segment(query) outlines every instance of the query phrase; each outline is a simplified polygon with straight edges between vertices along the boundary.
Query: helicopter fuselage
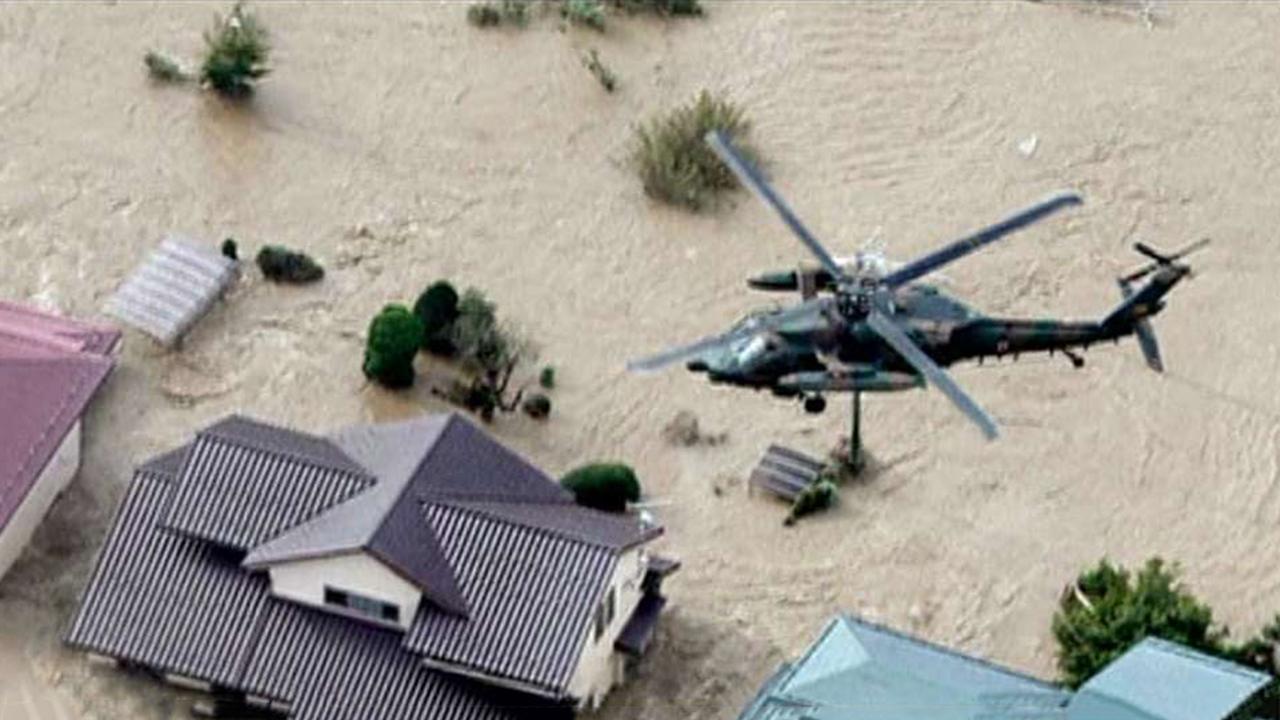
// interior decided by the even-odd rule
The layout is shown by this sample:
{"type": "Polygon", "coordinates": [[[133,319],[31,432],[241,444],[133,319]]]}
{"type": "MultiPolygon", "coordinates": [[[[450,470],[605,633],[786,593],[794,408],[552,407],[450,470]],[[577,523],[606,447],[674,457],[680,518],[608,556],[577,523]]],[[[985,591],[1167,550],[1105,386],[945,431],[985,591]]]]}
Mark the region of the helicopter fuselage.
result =
{"type": "MultiPolygon", "coordinates": [[[[709,352],[686,363],[688,370],[705,373],[712,383],[772,390],[778,396],[812,395],[827,392],[891,392],[925,387],[924,378],[861,319],[840,316],[833,303],[817,305],[810,314],[792,319],[773,330],[749,336],[728,347],[709,352]]],[[[981,314],[929,284],[906,285],[893,294],[886,310],[906,333],[937,364],[944,367],[968,360],[1014,357],[1027,353],[1063,351],[1077,365],[1082,362],[1071,350],[1118,339],[1134,333],[1137,322],[1158,312],[1164,306],[1160,299],[1183,276],[1181,272],[1158,274],[1132,299],[1101,321],[993,318],[981,314]]],[[[769,316],[769,311],[751,317],[769,316]]]]}

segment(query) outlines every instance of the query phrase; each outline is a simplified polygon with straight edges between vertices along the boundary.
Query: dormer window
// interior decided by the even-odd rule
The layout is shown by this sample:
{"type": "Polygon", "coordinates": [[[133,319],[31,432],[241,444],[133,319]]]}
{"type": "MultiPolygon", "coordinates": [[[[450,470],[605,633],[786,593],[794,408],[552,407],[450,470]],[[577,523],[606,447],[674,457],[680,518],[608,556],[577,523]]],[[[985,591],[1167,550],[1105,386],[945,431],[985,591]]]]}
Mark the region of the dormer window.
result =
{"type": "Polygon", "coordinates": [[[325,586],[324,591],[324,603],[328,605],[349,610],[374,620],[398,624],[400,619],[399,606],[374,599],[354,593],[325,586]]]}

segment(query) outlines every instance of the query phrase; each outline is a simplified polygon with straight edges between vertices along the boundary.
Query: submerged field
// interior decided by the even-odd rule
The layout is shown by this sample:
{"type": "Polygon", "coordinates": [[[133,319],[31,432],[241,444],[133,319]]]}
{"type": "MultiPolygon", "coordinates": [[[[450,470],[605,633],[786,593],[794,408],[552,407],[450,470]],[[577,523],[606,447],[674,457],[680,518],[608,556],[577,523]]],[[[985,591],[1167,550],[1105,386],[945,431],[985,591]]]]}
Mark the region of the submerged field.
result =
{"type": "Polygon", "coordinates": [[[358,367],[367,320],[388,301],[407,301],[440,276],[484,289],[558,369],[552,420],[500,417],[492,430],[553,474],[586,460],[615,457],[635,464],[668,530],[662,547],[686,563],[669,584],[673,610],[639,677],[607,702],[604,718],[732,718],[779,661],[801,650],[834,611],[849,610],[1046,677],[1054,672],[1049,622],[1062,585],[1103,554],[1131,563],[1157,553],[1184,564],[1186,581],[1235,629],[1248,633],[1280,609],[1280,568],[1271,552],[1280,540],[1280,314],[1275,313],[1280,172],[1280,56],[1274,44],[1280,5],[1156,2],[1153,26],[1127,4],[830,2],[709,2],[706,18],[666,22],[645,16],[611,23],[604,36],[538,16],[522,32],[469,27],[463,4],[271,5],[257,9],[275,39],[274,71],[248,107],[148,81],[140,58],[151,47],[193,57],[216,5],[5,4],[0,17],[0,297],[33,301],[92,318],[129,269],[167,232],[303,248],[328,267],[326,280],[305,289],[270,286],[253,271],[175,353],[129,333],[120,366],[88,418],[83,470],[0,588],[0,717],[185,718],[185,698],[150,683],[93,668],[58,642],[134,465],[226,413],[241,412],[314,432],[445,408],[422,390],[396,395],[366,385],[358,367]],[[747,493],[744,477],[770,441],[821,454],[847,429],[843,401],[817,419],[768,396],[712,388],[680,370],[645,378],[624,373],[626,359],[719,329],[772,298],[747,294],[743,277],[806,259],[780,222],[743,192],[718,212],[694,215],[648,201],[625,161],[634,123],[708,88],[723,90],[746,107],[773,180],[815,232],[841,253],[880,237],[892,258],[907,259],[1060,187],[1081,190],[1087,205],[946,269],[946,288],[988,314],[1093,317],[1118,301],[1114,277],[1138,259],[1127,247],[1136,239],[1171,248],[1205,235],[1215,240],[1157,322],[1169,373],[1150,374],[1133,345],[1091,350],[1083,371],[1058,358],[956,368],[955,377],[1003,423],[1004,438],[989,445],[936,393],[918,392],[867,400],[864,432],[878,469],[827,514],[785,529],[783,505],[747,493]],[[728,440],[714,447],[674,448],[660,430],[682,408],[728,440]],[[593,46],[619,76],[618,92],[606,95],[579,60],[593,46]]]}

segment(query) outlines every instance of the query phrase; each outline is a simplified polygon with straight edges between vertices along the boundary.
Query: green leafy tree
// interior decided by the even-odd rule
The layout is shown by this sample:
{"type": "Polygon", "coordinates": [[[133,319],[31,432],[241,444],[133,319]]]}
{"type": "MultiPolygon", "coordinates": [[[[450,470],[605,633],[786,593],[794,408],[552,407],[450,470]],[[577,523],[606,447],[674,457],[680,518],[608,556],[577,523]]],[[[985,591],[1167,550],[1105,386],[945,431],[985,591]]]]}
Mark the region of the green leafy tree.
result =
{"type": "Polygon", "coordinates": [[[744,139],[750,128],[742,109],[726,98],[716,96],[704,90],[695,100],[665,115],[654,118],[637,128],[631,160],[641,178],[645,192],[655,199],[697,210],[707,206],[718,193],[738,186],[737,179],[705,142],[705,137],[711,130],[720,130],[733,140],[737,149],[752,162],[756,162],[758,154],[744,139]]]}
{"type": "Polygon", "coordinates": [[[237,97],[250,94],[256,82],[269,72],[267,61],[269,52],[268,33],[253,14],[244,8],[243,4],[237,3],[226,17],[216,17],[214,27],[205,33],[206,54],[201,67],[200,76],[202,83],[225,95],[237,97]]]}
{"type": "Polygon", "coordinates": [[[561,9],[561,15],[574,24],[592,28],[598,31],[603,31],[606,26],[604,7],[599,0],[564,0],[561,9]]]}
{"type": "Polygon", "coordinates": [[[578,504],[607,512],[620,513],[625,512],[628,502],[638,502],[641,495],[641,486],[635,473],[629,466],[618,463],[595,463],[580,467],[566,474],[561,480],[561,485],[573,493],[578,504]]]}
{"type": "Polygon", "coordinates": [[[411,386],[415,380],[413,362],[420,346],[423,332],[421,320],[403,305],[392,304],[386,306],[371,322],[364,359],[363,370],[366,377],[390,388],[402,388],[411,386]]]}
{"type": "Polygon", "coordinates": [[[418,298],[414,306],[414,313],[422,321],[424,330],[422,341],[423,349],[438,355],[451,355],[456,350],[451,337],[454,321],[459,317],[459,295],[448,281],[437,281],[426,288],[418,298]]]}
{"type": "Polygon", "coordinates": [[[648,10],[664,15],[675,15],[698,16],[704,14],[699,0],[614,0],[615,5],[629,11],[637,11],[648,10]]]}
{"type": "Polygon", "coordinates": [[[496,305],[487,299],[484,293],[474,288],[467,288],[457,303],[457,315],[452,327],[451,338],[464,365],[474,372],[481,374],[488,372],[502,373],[510,370],[518,360],[524,348],[524,343],[499,324],[496,305]]]}
{"type": "Polygon", "coordinates": [[[1058,644],[1058,663],[1064,683],[1073,688],[1078,687],[1136,643],[1149,636],[1168,640],[1208,654],[1243,663],[1275,674],[1273,652],[1280,635],[1280,617],[1257,637],[1237,646],[1229,642],[1227,628],[1215,625],[1211,609],[1187,590],[1178,580],[1178,567],[1166,565],[1160,558],[1153,558],[1134,576],[1127,570],[1104,559],[1096,567],[1081,574],[1075,584],[1065,592],[1053,620],[1053,632],[1058,644]]]}

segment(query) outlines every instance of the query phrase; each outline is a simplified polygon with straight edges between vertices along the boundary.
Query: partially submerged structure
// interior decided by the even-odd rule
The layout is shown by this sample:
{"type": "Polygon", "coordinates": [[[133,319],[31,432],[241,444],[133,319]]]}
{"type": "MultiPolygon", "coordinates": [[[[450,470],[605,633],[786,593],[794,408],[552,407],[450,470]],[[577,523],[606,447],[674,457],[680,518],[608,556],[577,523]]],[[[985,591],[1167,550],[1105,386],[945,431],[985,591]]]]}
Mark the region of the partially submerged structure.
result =
{"type": "Polygon", "coordinates": [[[1074,694],[1057,686],[851,616],[836,617],[802,659],[779,669],[741,716],[740,720],[915,720],[1236,720],[1275,714],[1275,683],[1268,675],[1157,639],[1145,639],[1094,676],[1074,694]]]}
{"type": "Polygon", "coordinates": [[[598,704],[624,674],[628,661],[645,651],[662,608],[661,581],[677,564],[651,555],[647,547],[662,531],[634,516],[607,514],[581,507],[558,484],[463,417],[451,413],[394,424],[353,427],[327,439],[232,416],[198,433],[192,443],[139,466],[67,637],[71,645],[189,686],[211,690],[222,702],[262,707],[302,719],[555,717],[598,704]]]}
{"type": "Polygon", "coordinates": [[[18,556],[58,495],[64,490],[79,469],[82,415],[114,365],[112,355],[120,336],[114,328],[72,320],[0,300],[0,578],[4,575],[18,556]]]}
{"type": "Polygon", "coordinates": [[[214,250],[184,237],[170,234],[122,284],[108,302],[107,311],[124,322],[149,335],[165,346],[174,346],[227,289],[235,279],[238,263],[214,250]]]}

